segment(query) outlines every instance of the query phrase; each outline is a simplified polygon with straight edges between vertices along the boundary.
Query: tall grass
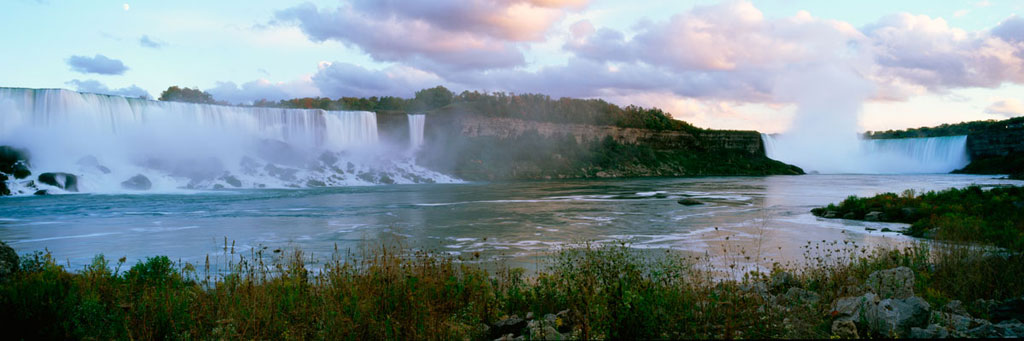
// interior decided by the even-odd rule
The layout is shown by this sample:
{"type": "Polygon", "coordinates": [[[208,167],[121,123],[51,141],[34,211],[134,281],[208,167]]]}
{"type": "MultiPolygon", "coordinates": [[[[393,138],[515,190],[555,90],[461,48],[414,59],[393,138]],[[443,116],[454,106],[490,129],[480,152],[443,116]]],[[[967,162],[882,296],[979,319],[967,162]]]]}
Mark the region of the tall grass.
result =
{"type": "Polygon", "coordinates": [[[209,265],[175,264],[165,257],[152,257],[121,272],[125,259],[112,263],[98,255],[91,265],[72,273],[46,253],[26,254],[16,275],[0,283],[0,319],[17,328],[6,331],[12,339],[169,339],[482,339],[493,338],[486,326],[513,315],[560,313],[556,324],[571,337],[587,339],[630,338],[824,338],[830,336],[830,303],[840,297],[858,295],[865,290],[862,284],[871,272],[898,266],[909,266],[917,276],[916,293],[936,305],[951,300],[1002,299],[1024,295],[1024,281],[1017,274],[1024,270],[1020,255],[995,255],[978,248],[919,244],[904,249],[870,250],[837,242],[820,244],[802,265],[775,265],[773,270],[723,277],[707,258],[693,258],[670,251],[654,255],[630,248],[625,244],[599,246],[584,243],[552,252],[542,269],[528,275],[523,269],[500,266],[495,270],[448,255],[388,246],[357,253],[340,254],[320,266],[308,265],[309,257],[299,251],[266,256],[256,251],[232,265],[227,273],[211,273],[209,265]],[[820,300],[777,301],[792,286],[819,294],[820,300]],[[782,285],[773,280],[784,272],[793,273],[792,280],[782,285]]]}

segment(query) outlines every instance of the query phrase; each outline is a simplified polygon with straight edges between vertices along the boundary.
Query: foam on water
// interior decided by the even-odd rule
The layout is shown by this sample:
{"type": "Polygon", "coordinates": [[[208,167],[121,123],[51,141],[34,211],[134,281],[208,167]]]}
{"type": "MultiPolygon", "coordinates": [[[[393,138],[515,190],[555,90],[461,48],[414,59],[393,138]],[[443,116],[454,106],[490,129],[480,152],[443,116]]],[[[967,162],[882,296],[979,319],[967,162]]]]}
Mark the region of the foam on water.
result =
{"type": "MultiPolygon", "coordinates": [[[[228,106],[157,101],[52,89],[0,88],[0,144],[29,150],[31,173],[65,172],[77,175],[79,191],[101,193],[137,192],[122,187],[122,182],[138,174],[144,175],[151,183],[153,192],[182,192],[190,189],[339,186],[396,183],[457,182],[454,178],[421,167],[404,152],[406,146],[394,146],[378,137],[376,113],[364,111],[336,111],[228,106]]],[[[29,194],[37,188],[60,192],[26,180],[8,182],[15,194],[29,194]]],[[[410,115],[410,131],[416,131],[414,148],[422,145],[422,129],[426,115],[410,115]]]]}

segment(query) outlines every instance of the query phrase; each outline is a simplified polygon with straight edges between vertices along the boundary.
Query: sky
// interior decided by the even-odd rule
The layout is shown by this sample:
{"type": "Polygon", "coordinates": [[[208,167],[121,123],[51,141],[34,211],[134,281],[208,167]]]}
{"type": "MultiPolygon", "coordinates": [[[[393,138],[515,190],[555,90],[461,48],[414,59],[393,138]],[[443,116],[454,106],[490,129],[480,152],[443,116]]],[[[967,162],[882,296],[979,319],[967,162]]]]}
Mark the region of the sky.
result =
{"type": "MultiPolygon", "coordinates": [[[[152,98],[171,85],[201,88],[219,99],[235,103],[313,96],[412,96],[416,90],[441,85],[459,93],[464,90],[542,93],[556,97],[601,98],[615,103],[660,107],[680,119],[702,127],[782,132],[791,127],[803,97],[821,92],[848,93],[863,105],[857,119],[860,130],[882,130],[1024,116],[1024,1],[828,1],[800,0],[729,1],[645,0],[360,0],[296,2],[284,1],[116,1],[8,0],[0,5],[0,47],[0,87],[54,88],[152,98]]],[[[817,114],[826,119],[833,114],[826,109],[817,114]]]]}

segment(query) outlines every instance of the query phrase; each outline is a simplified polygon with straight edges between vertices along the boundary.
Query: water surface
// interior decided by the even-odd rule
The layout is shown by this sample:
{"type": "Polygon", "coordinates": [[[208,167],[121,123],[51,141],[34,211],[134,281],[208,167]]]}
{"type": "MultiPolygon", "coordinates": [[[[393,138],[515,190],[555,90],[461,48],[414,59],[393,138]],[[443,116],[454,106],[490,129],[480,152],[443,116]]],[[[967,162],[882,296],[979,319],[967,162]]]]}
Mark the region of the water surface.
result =
{"type": "Polygon", "coordinates": [[[147,256],[166,255],[176,260],[201,263],[206,256],[223,254],[225,239],[234,243],[238,254],[265,247],[269,250],[299,248],[310,254],[327,256],[335,249],[357,249],[361,246],[397,241],[408,247],[447,252],[466,256],[479,253],[482,260],[501,259],[527,263],[565,243],[584,241],[608,242],[624,240],[635,248],[680,250],[697,254],[722,255],[756,251],[764,258],[779,261],[800,260],[807,242],[855,242],[861,245],[889,245],[910,239],[899,234],[865,230],[880,227],[901,228],[894,224],[819,219],[808,212],[811,208],[839,201],[850,195],[869,195],[913,189],[919,191],[976,185],[1021,184],[988,176],[952,175],[809,175],[799,176],[618,179],[451,184],[395,185],[307,189],[210,191],[185,194],[111,195],[82,194],[35,197],[0,198],[0,239],[8,242],[20,253],[46,249],[77,270],[100,252],[112,260],[126,255],[130,263],[147,256]],[[687,196],[705,204],[685,207],[676,202],[687,196]]]}

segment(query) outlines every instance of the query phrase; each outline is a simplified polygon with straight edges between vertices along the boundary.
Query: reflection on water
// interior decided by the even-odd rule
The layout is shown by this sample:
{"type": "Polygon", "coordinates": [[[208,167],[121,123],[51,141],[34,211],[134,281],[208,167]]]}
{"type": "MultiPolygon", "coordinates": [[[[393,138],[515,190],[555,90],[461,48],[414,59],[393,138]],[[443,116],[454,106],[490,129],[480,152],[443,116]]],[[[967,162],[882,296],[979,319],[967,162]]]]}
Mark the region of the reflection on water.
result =
{"type": "Polygon", "coordinates": [[[478,253],[485,259],[506,259],[516,263],[527,262],[563,244],[586,241],[601,243],[626,240],[635,248],[676,250],[714,257],[748,251],[774,261],[800,260],[807,242],[855,242],[859,245],[886,245],[910,240],[897,233],[866,232],[865,227],[899,229],[900,225],[819,219],[808,213],[811,208],[840,200],[850,195],[869,195],[913,189],[920,191],[979,184],[1020,183],[983,176],[947,175],[810,175],[800,176],[584,180],[430,185],[408,185],[282,190],[220,191],[181,195],[78,195],[3,198],[0,202],[0,238],[22,253],[46,248],[78,269],[99,252],[111,259],[125,256],[133,260],[157,254],[195,263],[223,252],[224,240],[235,241],[239,253],[256,248],[299,248],[315,255],[329,255],[337,247],[342,250],[396,240],[409,247],[467,255],[478,253]],[[693,198],[705,204],[686,207],[677,203],[680,198],[693,198]]]}

